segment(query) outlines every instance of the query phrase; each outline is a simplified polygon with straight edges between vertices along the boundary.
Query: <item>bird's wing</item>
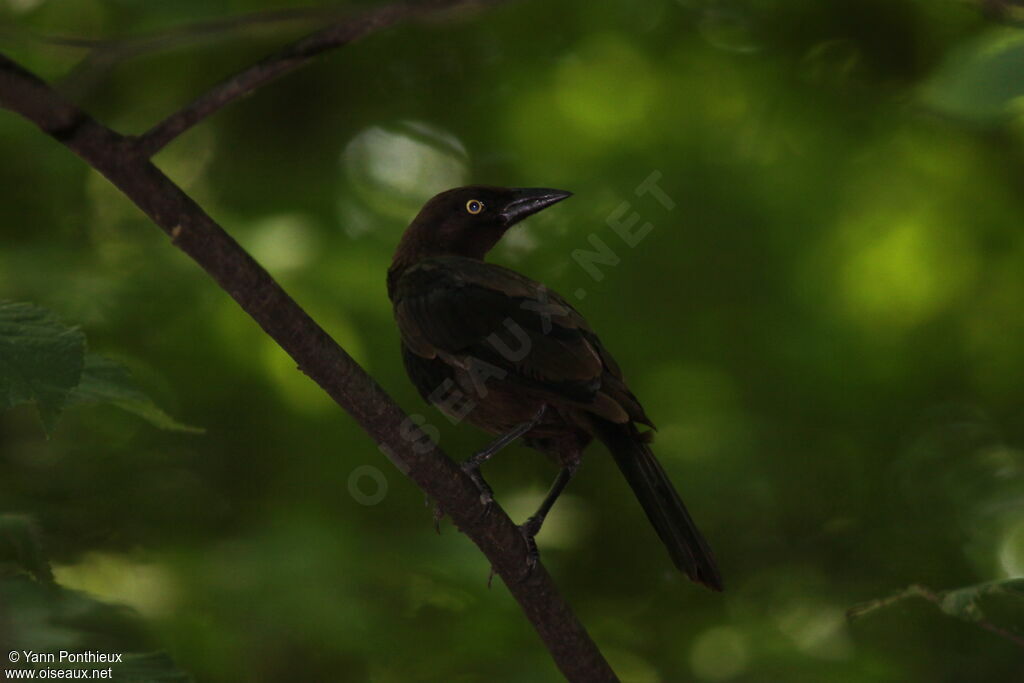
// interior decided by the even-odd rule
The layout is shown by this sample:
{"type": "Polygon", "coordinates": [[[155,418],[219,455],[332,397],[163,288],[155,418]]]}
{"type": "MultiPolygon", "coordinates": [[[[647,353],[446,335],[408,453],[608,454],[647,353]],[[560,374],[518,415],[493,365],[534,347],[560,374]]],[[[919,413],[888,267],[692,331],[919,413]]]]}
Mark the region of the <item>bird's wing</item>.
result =
{"type": "Polygon", "coordinates": [[[503,378],[545,395],[577,404],[620,423],[630,419],[650,423],[623,381],[620,370],[581,315],[561,297],[540,284],[513,271],[476,260],[457,257],[439,257],[422,261],[402,274],[394,293],[395,314],[405,345],[415,354],[425,358],[440,358],[456,366],[481,361],[508,374],[503,378]]]}

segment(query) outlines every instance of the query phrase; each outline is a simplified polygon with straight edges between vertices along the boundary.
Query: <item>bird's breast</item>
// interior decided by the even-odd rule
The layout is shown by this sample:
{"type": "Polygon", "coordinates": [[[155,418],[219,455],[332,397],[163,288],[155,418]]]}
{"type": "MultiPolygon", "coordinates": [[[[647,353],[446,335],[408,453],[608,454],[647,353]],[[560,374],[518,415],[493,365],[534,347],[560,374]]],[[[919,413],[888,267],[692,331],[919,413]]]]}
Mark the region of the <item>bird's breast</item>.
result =
{"type": "MultiPolygon", "coordinates": [[[[467,422],[495,435],[505,434],[521,424],[532,420],[545,402],[542,397],[504,379],[499,369],[470,365],[464,362],[440,357],[426,358],[418,355],[403,343],[403,359],[409,376],[423,398],[439,409],[454,424],[467,422]]],[[[544,420],[530,433],[530,437],[549,438],[573,429],[558,406],[548,405],[544,420]]]]}

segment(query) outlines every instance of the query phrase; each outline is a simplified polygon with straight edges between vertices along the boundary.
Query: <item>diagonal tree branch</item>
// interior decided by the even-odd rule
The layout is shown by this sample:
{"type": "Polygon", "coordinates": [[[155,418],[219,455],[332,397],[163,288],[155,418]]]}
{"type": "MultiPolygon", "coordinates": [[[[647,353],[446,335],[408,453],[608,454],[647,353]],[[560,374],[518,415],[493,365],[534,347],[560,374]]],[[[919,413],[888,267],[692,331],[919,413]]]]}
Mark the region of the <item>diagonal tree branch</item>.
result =
{"type": "Polygon", "coordinates": [[[359,15],[342,20],[299,39],[253,65],[222,81],[192,102],[170,115],[137,139],[139,153],[150,158],[170,142],[197,123],[233,101],[307,63],[315,57],[329,50],[346,45],[374,32],[405,20],[417,18],[440,11],[494,4],[501,0],[422,0],[418,2],[405,2],[379,7],[359,15]]]}
{"type": "MultiPolygon", "coordinates": [[[[458,466],[435,446],[371,377],[272,279],[270,275],[185,193],[148,160],[147,154],[126,137],[97,122],[18,64],[0,54],[0,106],[21,115],[82,158],[117,187],[171,237],[171,242],[198,263],[296,362],[301,370],[319,384],[378,444],[398,468],[439,504],[460,530],[479,547],[522,608],[564,675],[570,680],[592,683],[618,680],[542,565],[526,576],[526,544],[513,523],[496,504],[489,511],[480,502],[478,490],[458,466]]],[[[372,28],[362,23],[357,32],[362,36],[372,28]]],[[[388,14],[389,22],[398,17],[388,14]]]]}

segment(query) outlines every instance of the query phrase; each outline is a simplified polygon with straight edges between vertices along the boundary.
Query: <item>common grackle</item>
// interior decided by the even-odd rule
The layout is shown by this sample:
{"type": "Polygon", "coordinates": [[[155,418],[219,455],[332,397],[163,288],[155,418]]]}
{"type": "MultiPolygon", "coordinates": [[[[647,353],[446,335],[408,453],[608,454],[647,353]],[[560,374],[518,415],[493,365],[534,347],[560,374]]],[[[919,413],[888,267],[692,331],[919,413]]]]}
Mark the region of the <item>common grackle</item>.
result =
{"type": "Polygon", "coordinates": [[[484,261],[484,257],[510,227],[523,219],[570,196],[569,192],[538,188],[516,189],[474,185],[445,191],[429,200],[403,234],[388,273],[387,284],[402,342],[402,355],[407,372],[422,396],[454,420],[464,420],[501,437],[463,463],[463,469],[474,479],[485,501],[490,501],[491,491],[479,473],[480,465],[503,446],[521,436],[527,445],[553,457],[562,468],[539,510],[520,527],[530,549],[530,565],[538,559],[534,539],[550,509],[579,466],[583,450],[594,437],[606,444],[676,565],[693,580],[720,591],[723,583],[712,553],[649,445],[651,432],[639,432],[637,424],[655,427],[625,383],[620,368],[581,315],[561,296],[519,273],[484,261]]]}

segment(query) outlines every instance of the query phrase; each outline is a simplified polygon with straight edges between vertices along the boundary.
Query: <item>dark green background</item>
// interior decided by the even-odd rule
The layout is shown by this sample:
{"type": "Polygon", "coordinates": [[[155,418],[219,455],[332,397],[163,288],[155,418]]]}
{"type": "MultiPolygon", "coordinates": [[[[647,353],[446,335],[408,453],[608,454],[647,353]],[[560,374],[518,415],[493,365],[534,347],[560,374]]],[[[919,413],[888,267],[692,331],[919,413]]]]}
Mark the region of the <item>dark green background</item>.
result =
{"type": "MultiPolygon", "coordinates": [[[[1024,195],[1024,35],[955,0],[541,2],[534,0],[390,30],[345,48],[227,108],[170,145],[157,159],[407,410],[428,416],[449,455],[465,457],[488,439],[470,427],[455,428],[419,399],[403,373],[383,280],[394,244],[423,199],[450,185],[472,182],[565,188],[576,196],[519,227],[492,256],[568,295],[585,288],[579,307],[615,354],[659,430],[655,447],[718,556],[728,591],[715,595],[678,576],[607,454],[596,445],[539,539],[543,560],[625,681],[1009,681],[1024,678],[1020,647],[922,602],[910,601],[847,624],[845,609],[918,583],[942,590],[1024,574],[1024,352],[1024,195]],[[623,202],[654,228],[635,248],[626,247],[606,221],[623,202]],[[595,234],[621,258],[596,281],[572,258],[595,234]],[[672,211],[634,189],[654,172],[675,205],[672,211]]],[[[0,298],[44,305],[87,333],[90,349],[125,359],[162,406],[206,435],[166,433],[112,407],[71,410],[49,442],[28,405],[0,416],[0,512],[29,513],[39,522],[60,583],[140,610],[158,646],[199,680],[554,681],[559,675],[502,584],[487,590],[488,565],[471,543],[446,524],[436,537],[422,495],[229,298],[103,179],[27,123],[4,112],[0,119],[0,298]],[[366,465],[382,472],[388,488],[378,505],[360,505],[350,487],[374,493],[366,465]]],[[[121,61],[73,94],[89,112],[123,132],[138,133],[218,80],[310,28],[309,22],[252,29],[121,61]]],[[[5,50],[51,81],[69,73],[84,52],[22,39],[28,35],[121,36],[272,7],[288,2],[44,0],[3,5],[5,50]]],[[[485,468],[499,499],[517,520],[527,516],[555,472],[541,456],[516,445],[485,468]]],[[[28,617],[9,615],[16,638],[28,617]]],[[[1019,604],[1007,627],[1024,627],[1019,604]]]]}

